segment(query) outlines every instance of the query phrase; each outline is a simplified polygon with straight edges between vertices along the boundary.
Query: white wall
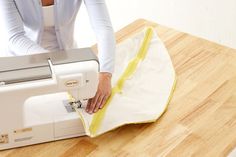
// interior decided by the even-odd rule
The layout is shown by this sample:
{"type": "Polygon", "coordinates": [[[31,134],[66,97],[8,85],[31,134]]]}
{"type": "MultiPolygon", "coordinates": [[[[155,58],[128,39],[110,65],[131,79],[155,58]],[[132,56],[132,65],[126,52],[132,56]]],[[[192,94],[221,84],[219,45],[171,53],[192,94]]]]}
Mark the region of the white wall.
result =
{"type": "MultiPolygon", "coordinates": [[[[157,23],[171,27],[181,31],[185,32],[210,40],[224,45],[229,47],[236,48],[236,0],[169,0],[106,0],[107,4],[113,24],[115,31],[130,23],[136,19],[141,18],[145,18],[153,21],[157,23]]],[[[77,34],[80,34],[77,37],[82,46],[91,44],[96,40],[91,36],[92,32],[87,19],[86,11],[83,6],[79,14],[78,21],[79,25],[78,29],[77,34]],[[87,33],[90,35],[85,35],[87,33]]]]}

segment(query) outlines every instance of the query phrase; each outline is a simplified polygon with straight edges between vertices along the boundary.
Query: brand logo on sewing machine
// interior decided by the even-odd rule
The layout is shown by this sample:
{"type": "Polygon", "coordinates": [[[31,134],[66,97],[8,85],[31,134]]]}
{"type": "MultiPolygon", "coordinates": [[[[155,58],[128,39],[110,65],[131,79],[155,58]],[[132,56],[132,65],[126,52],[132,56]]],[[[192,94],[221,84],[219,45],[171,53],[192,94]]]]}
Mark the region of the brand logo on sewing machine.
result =
{"type": "Polygon", "coordinates": [[[67,87],[73,87],[78,85],[80,83],[76,80],[70,80],[66,82],[65,85],[67,87]]]}

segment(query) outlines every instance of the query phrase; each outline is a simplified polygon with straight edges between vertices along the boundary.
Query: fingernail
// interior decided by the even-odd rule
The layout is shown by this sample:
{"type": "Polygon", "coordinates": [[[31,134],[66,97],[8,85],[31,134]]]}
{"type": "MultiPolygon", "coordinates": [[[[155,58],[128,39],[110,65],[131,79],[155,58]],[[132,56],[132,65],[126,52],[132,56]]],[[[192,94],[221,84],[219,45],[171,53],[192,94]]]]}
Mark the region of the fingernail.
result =
{"type": "Polygon", "coordinates": [[[89,114],[92,114],[94,112],[90,111],[89,110],[89,114]]]}
{"type": "Polygon", "coordinates": [[[99,109],[95,109],[94,112],[97,112],[98,110],[99,109]]]}

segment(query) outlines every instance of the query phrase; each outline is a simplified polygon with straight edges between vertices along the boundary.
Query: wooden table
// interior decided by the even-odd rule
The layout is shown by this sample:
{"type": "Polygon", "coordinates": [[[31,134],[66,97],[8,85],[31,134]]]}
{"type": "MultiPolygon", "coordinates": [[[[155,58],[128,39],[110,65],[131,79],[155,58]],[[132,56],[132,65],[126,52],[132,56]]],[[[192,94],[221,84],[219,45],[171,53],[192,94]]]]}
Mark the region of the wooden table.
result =
{"type": "Polygon", "coordinates": [[[226,156],[236,145],[236,50],[231,49],[178,31],[143,20],[138,20],[116,33],[118,43],[147,25],[154,25],[160,37],[165,44],[171,56],[177,75],[177,86],[173,97],[169,105],[167,112],[155,123],[138,125],[130,125],[119,128],[96,138],[82,137],[65,140],[4,151],[0,152],[0,157],[64,157],[89,156],[94,157],[98,156],[105,157],[110,157],[114,156],[125,157],[168,156],[178,157],[185,156],[191,156],[202,157],[207,156],[211,157],[226,156]]]}

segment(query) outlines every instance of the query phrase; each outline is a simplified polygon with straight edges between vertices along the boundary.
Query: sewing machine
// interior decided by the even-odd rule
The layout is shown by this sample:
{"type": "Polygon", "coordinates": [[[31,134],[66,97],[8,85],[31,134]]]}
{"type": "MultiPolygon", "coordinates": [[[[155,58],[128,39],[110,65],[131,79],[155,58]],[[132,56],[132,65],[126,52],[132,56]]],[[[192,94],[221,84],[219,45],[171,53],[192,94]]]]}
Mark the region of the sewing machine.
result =
{"type": "Polygon", "coordinates": [[[86,101],[94,96],[97,90],[99,65],[96,55],[89,48],[77,49],[64,52],[54,52],[25,56],[0,58],[0,150],[45,142],[86,135],[81,121],[77,113],[73,111],[73,107],[68,100],[67,93],[71,94],[75,102],[80,107],[86,105],[86,101]]]}

